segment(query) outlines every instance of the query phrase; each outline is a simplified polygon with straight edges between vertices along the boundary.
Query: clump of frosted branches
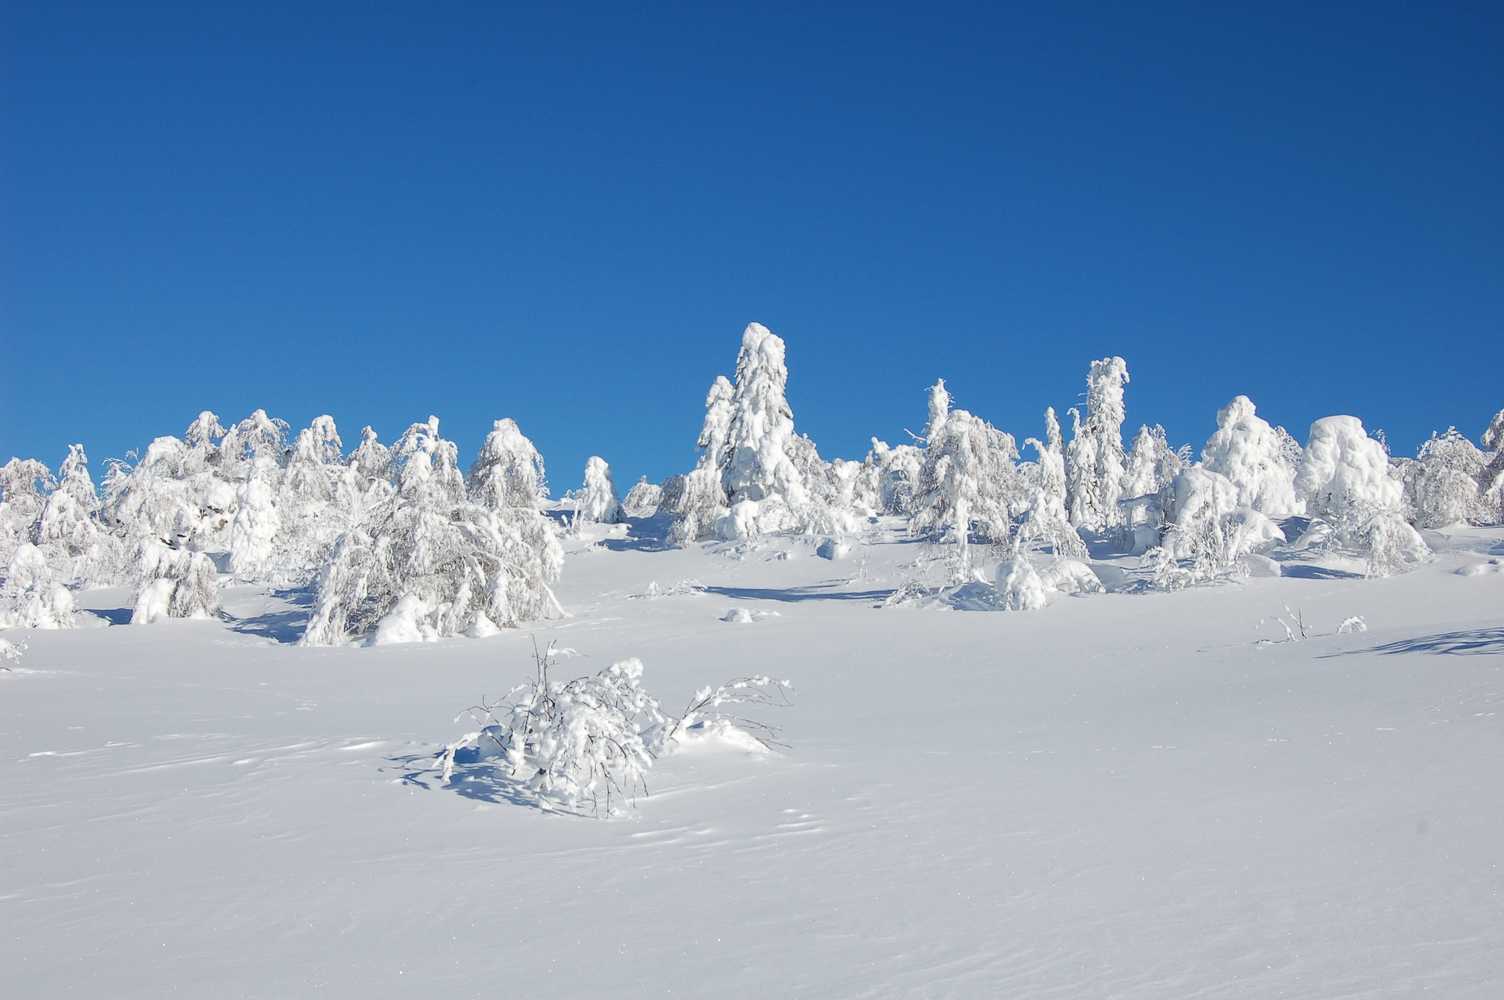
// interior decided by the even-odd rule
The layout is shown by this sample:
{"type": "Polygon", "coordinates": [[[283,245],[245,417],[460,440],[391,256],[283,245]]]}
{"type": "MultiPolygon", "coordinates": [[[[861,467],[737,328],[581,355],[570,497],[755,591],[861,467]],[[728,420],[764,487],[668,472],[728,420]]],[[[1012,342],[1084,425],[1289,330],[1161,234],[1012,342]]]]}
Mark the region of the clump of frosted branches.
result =
{"type": "Polygon", "coordinates": [[[439,756],[444,781],[452,780],[457,764],[466,759],[495,759],[546,808],[589,809],[594,814],[612,815],[648,791],[647,774],[656,759],[673,748],[686,735],[745,733],[766,747],[776,745],[777,729],[760,721],[725,714],[726,705],[786,705],[788,684],[765,677],[747,677],[699,690],[679,717],[666,716],[642,685],[643,663],[637,657],[620,661],[599,672],[563,682],[550,678],[555,650],[550,646],[544,654],[534,650],[536,676],[493,704],[483,701],[466,714],[481,726],[445,748],[439,756]]]}

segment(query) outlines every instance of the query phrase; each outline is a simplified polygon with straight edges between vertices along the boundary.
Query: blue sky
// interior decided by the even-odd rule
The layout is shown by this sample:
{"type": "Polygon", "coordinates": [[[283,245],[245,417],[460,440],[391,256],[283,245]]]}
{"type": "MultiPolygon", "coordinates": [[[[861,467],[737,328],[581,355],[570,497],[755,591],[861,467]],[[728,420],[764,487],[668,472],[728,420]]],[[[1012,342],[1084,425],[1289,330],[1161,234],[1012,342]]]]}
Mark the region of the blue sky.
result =
{"type": "Polygon", "coordinates": [[[352,443],[368,422],[386,439],[435,412],[467,460],[496,416],[514,416],[545,453],[555,490],[575,485],[589,453],[607,457],[620,483],[688,468],[709,381],[732,368],[742,326],[755,318],[787,339],[796,422],[830,456],[860,457],[873,433],[894,442],[923,421],[925,385],[944,375],[960,403],[1020,437],[1039,431],[1043,406],[1078,402],[1089,359],[1117,353],[1129,359],[1128,423],[1163,422],[1175,442],[1204,442],[1219,406],[1241,391],[1302,438],[1312,418],[1345,411],[1387,430],[1398,452],[1454,422],[1474,438],[1504,399],[1504,7],[1292,6],[1212,13],[1202,6],[928,5],[886,9],[763,5],[708,11],[701,5],[494,9],[452,4],[87,7],[7,4],[0,29],[0,452],[61,460],[67,442],[82,439],[95,463],[183,427],[206,406],[233,420],[259,405],[297,425],[329,411],[352,443]]]}

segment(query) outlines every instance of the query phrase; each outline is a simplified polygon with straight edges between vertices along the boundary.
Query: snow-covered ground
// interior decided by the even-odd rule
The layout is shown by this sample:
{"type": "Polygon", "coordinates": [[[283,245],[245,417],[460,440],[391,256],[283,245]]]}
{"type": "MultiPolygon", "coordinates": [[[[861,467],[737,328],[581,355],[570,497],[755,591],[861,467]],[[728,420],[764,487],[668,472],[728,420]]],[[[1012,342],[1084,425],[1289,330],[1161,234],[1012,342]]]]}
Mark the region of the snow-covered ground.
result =
{"type": "Polygon", "coordinates": [[[1039,612],[989,613],[879,605],[923,550],[890,527],[836,562],[793,540],[748,553],[664,547],[638,522],[592,544],[574,541],[559,595],[571,618],[490,638],[368,648],[297,648],[308,595],[228,590],[225,620],[125,626],[133,596],[122,590],[79,594],[96,627],[24,634],[26,657],[0,677],[0,992],[9,997],[581,996],[864,997],[1504,997],[1504,571],[1504,529],[1437,538],[1437,559],[1412,573],[1371,581],[1323,567],[1286,566],[1287,576],[1182,592],[1064,597],[1039,612]],[[687,745],[651,770],[649,795],[623,817],[603,821],[540,811],[485,767],[464,768],[446,785],[432,755],[467,729],[456,714],[530,676],[532,637],[567,649],[555,670],[568,676],[640,656],[648,689],[674,709],[699,686],[762,671],[794,682],[794,705],[760,713],[781,728],[789,749],[761,754],[733,745],[687,745]],[[1287,608],[1303,618],[1308,639],[1283,640],[1287,608]],[[1356,614],[1369,630],[1336,634],[1356,614]]]}

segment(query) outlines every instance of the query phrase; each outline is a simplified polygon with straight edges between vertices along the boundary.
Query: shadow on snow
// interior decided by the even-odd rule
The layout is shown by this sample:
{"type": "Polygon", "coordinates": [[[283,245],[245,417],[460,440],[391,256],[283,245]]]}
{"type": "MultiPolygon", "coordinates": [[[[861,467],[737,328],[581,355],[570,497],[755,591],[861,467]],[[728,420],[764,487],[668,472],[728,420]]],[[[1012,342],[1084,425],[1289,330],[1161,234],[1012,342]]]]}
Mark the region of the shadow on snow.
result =
{"type": "Polygon", "coordinates": [[[791,603],[810,601],[883,601],[893,593],[892,588],[867,590],[834,590],[842,583],[832,582],[803,587],[785,588],[764,588],[721,586],[705,586],[704,592],[740,600],[764,600],[791,603]]]}
{"type": "Polygon", "coordinates": [[[1461,630],[1395,641],[1366,649],[1330,654],[1332,656],[1356,655],[1362,653],[1377,653],[1387,655],[1414,653],[1428,653],[1440,655],[1469,655],[1504,654],[1504,625],[1473,629],[1461,630]]]}

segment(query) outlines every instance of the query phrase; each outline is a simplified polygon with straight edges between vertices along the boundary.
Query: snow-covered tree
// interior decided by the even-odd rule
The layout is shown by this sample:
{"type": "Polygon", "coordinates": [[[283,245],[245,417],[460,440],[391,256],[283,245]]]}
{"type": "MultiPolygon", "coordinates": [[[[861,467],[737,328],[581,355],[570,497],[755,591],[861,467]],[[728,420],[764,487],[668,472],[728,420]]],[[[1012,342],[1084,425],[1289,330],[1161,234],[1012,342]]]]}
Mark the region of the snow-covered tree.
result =
{"type": "Polygon", "coordinates": [[[616,495],[608,463],[600,456],[591,456],[587,461],[584,473],[584,485],[577,495],[573,521],[575,526],[588,522],[608,524],[619,522],[623,517],[622,507],[616,495]]]}
{"type": "Polygon", "coordinates": [[[945,386],[944,378],[940,378],[928,390],[928,416],[923,437],[927,441],[938,434],[950,411],[952,398],[945,386]]]}
{"type": "Polygon", "coordinates": [[[1294,491],[1295,471],[1288,466],[1283,443],[1272,425],[1256,415],[1255,405],[1247,396],[1239,395],[1218,412],[1218,428],[1207,441],[1202,453],[1202,463],[1208,471],[1224,475],[1237,491],[1237,505],[1251,508],[1275,519],[1303,513],[1294,491]]]}
{"type": "Polygon", "coordinates": [[[658,512],[662,496],[662,485],[650,483],[644,475],[628,492],[622,503],[624,515],[632,517],[652,517],[658,512]]]}
{"type": "Polygon", "coordinates": [[[1079,559],[1087,558],[1087,550],[1077,531],[1070,523],[1066,509],[1066,478],[1061,430],[1053,408],[1049,407],[1045,412],[1046,437],[1043,441],[1030,437],[1024,444],[1034,448],[1037,458],[1033,479],[1033,498],[1018,533],[1019,542],[1024,546],[1047,545],[1057,556],[1079,559]]]}
{"type": "Polygon", "coordinates": [[[1308,536],[1368,556],[1370,573],[1380,576],[1426,558],[1430,553],[1423,540],[1403,519],[1402,485],[1389,474],[1389,459],[1381,445],[1367,435],[1359,418],[1348,416],[1333,416],[1314,421],[1295,484],[1296,492],[1314,521],[1308,536]]]}
{"type": "Polygon", "coordinates": [[[729,437],[734,387],[724,376],[717,376],[706,396],[706,412],[697,442],[700,452],[695,469],[671,486],[666,482],[663,497],[664,505],[677,515],[671,530],[671,540],[681,545],[712,536],[716,520],[725,515],[728,501],[722,479],[722,467],[729,457],[727,443],[729,437]]]}
{"type": "Polygon", "coordinates": [[[206,554],[173,547],[154,537],[142,537],[137,543],[132,557],[140,579],[131,624],[148,624],[166,618],[202,619],[211,618],[218,612],[218,578],[213,562],[206,554]]]}
{"type": "Polygon", "coordinates": [[[729,519],[734,537],[743,537],[795,527],[808,500],[806,485],[789,454],[794,436],[794,417],[785,395],[788,376],[784,342],[761,324],[751,322],[745,330],[738,359],[725,446],[727,453],[722,469],[722,483],[733,511],[729,519]]]}
{"type": "Polygon", "coordinates": [[[1078,411],[1072,407],[1073,435],[1065,453],[1068,501],[1067,506],[1071,521],[1080,529],[1102,530],[1121,525],[1123,516],[1117,504],[1122,497],[1125,461],[1121,430],[1125,418],[1124,386],[1130,381],[1126,363],[1120,356],[1092,361],[1087,383],[1086,418],[1082,420],[1078,411]]]}
{"type": "Polygon", "coordinates": [[[349,466],[356,474],[362,492],[366,492],[372,485],[378,483],[385,484],[389,481],[391,469],[391,456],[390,449],[379,441],[377,434],[369,425],[362,428],[362,441],[350,455],[349,466]]]}
{"type": "Polygon", "coordinates": [[[1022,492],[1022,483],[1013,464],[1018,454],[1013,438],[964,410],[951,410],[927,443],[914,497],[915,511],[911,526],[914,534],[934,540],[951,540],[956,546],[952,578],[958,582],[970,579],[973,570],[969,544],[973,536],[989,544],[1007,541],[1011,528],[1011,508],[1022,492]]]}
{"type": "Polygon", "coordinates": [[[8,565],[19,547],[30,542],[32,535],[32,528],[46,503],[48,495],[56,485],[50,469],[41,460],[12,458],[0,467],[0,565],[8,565]]]}
{"type": "Polygon", "coordinates": [[[1158,548],[1145,555],[1145,561],[1154,567],[1153,582],[1157,588],[1172,590],[1246,573],[1245,557],[1285,538],[1278,526],[1266,515],[1241,502],[1242,496],[1236,482],[1202,464],[1183,468],[1165,490],[1164,512],[1165,522],[1158,548]]]}
{"type": "Polygon", "coordinates": [[[424,640],[459,634],[488,635],[500,628],[562,613],[550,585],[558,579],[564,557],[553,528],[538,510],[537,479],[527,471],[541,466],[541,459],[508,421],[499,421],[472,473],[469,500],[453,443],[440,437],[437,417],[411,426],[391,451],[398,488],[368,518],[343,536],[320,575],[315,606],[302,641],[306,645],[335,645],[355,638],[377,643],[424,640]]]}
{"type": "Polygon", "coordinates": [[[496,420],[470,470],[468,479],[470,499],[488,509],[519,508],[538,509],[548,495],[543,457],[511,417],[496,420]]]}
{"type": "Polygon", "coordinates": [[[55,578],[44,552],[30,543],[22,543],[16,550],[6,567],[4,579],[0,583],[0,629],[14,627],[44,629],[71,628],[73,624],[74,603],[70,592],[55,578]]]}
{"type": "Polygon", "coordinates": [[[1487,462],[1485,455],[1453,427],[1443,434],[1433,436],[1420,447],[1415,461],[1408,464],[1403,480],[1409,509],[1414,523],[1422,528],[1438,528],[1474,519],[1487,519],[1484,500],[1479,490],[1479,480],[1487,462]]]}
{"type": "Polygon", "coordinates": [[[117,562],[113,540],[101,527],[99,522],[100,500],[88,470],[87,457],[81,444],[72,444],[60,470],[57,488],[49,495],[32,528],[32,542],[42,550],[58,579],[66,583],[106,583],[112,578],[117,562]]]}
{"type": "MultiPolygon", "coordinates": [[[[374,481],[367,481],[354,462],[347,464],[342,453],[342,442],[333,417],[321,415],[299,433],[293,444],[276,500],[278,514],[276,535],[272,543],[275,554],[274,577],[289,582],[310,582],[327,559],[341,535],[363,519],[374,481]]],[[[373,435],[362,446],[382,449],[379,468],[385,470],[391,459],[373,435]]],[[[376,489],[374,499],[378,500],[387,495],[383,473],[382,488],[376,489]]]]}
{"type": "Polygon", "coordinates": [[[911,516],[914,508],[914,493],[923,461],[923,450],[913,445],[891,446],[873,436],[870,450],[864,462],[863,476],[871,482],[868,489],[875,494],[874,509],[886,515],[911,516]]]}
{"type": "Polygon", "coordinates": [[[1501,409],[1492,419],[1481,438],[1484,448],[1493,453],[1484,469],[1478,474],[1479,490],[1486,515],[1491,522],[1497,524],[1504,523],[1504,409],[1501,409]]]}
{"type": "Polygon", "coordinates": [[[1128,457],[1124,480],[1123,495],[1125,499],[1156,495],[1171,482],[1182,466],[1180,458],[1170,446],[1163,426],[1157,425],[1142,425],[1135,437],[1128,457]]]}

